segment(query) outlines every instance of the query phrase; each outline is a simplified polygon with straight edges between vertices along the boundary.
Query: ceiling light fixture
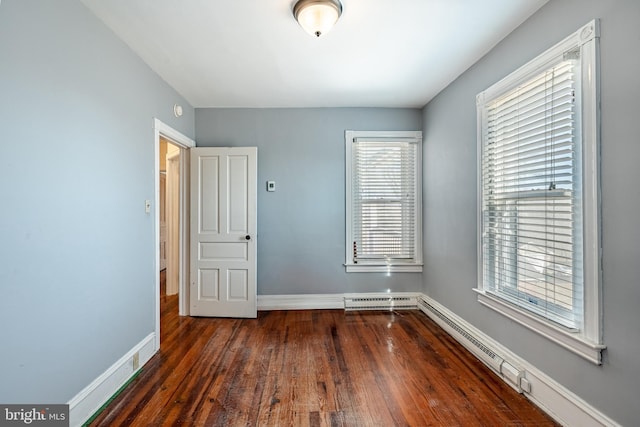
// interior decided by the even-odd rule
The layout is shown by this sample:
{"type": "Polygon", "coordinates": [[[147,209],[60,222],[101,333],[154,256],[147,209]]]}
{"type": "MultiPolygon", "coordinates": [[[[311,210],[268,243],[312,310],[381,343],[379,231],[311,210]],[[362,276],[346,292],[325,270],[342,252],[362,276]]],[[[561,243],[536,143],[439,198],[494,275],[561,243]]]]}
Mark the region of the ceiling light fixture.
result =
{"type": "Polygon", "coordinates": [[[341,15],[342,11],[342,5],[339,0],[298,0],[293,7],[293,13],[295,18],[303,29],[310,34],[319,37],[329,31],[337,21],[341,15]]]}

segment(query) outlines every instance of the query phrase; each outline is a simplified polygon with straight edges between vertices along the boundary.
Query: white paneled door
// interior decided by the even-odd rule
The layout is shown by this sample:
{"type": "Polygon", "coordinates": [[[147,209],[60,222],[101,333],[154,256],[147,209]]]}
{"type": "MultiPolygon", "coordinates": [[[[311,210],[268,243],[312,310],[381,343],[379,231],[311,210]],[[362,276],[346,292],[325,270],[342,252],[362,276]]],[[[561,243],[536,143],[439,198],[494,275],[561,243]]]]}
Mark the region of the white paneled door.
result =
{"type": "Polygon", "coordinates": [[[208,147],[191,148],[191,211],[190,312],[191,316],[234,317],[257,318],[256,251],[257,147],[230,148],[208,147]]]}

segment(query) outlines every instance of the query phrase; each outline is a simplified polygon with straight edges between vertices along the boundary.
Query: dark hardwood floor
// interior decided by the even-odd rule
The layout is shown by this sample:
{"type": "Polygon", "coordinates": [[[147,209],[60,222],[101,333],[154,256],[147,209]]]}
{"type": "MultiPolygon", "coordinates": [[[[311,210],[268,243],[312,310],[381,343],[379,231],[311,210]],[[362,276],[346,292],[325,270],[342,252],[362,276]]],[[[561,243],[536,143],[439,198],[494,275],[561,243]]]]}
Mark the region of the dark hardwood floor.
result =
{"type": "Polygon", "coordinates": [[[555,426],[554,422],[531,403],[506,385],[420,311],[374,312],[345,312],[340,310],[288,311],[259,312],[258,319],[219,319],[179,317],[177,313],[177,296],[162,295],[161,351],[149,361],[138,376],[93,422],[91,426],[154,426],[159,425],[222,426],[555,426]]]}

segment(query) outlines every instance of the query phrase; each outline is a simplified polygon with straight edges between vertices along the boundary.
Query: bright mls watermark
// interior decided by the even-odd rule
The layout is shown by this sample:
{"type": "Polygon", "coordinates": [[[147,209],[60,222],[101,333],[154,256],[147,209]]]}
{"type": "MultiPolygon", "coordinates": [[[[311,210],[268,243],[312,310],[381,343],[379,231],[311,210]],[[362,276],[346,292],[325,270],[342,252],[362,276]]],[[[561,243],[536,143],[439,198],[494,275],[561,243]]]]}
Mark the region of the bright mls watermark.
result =
{"type": "Polygon", "coordinates": [[[6,405],[0,404],[0,427],[11,426],[21,426],[64,427],[69,427],[69,405],[65,404],[51,404],[47,405],[35,404],[8,404],[6,405]]]}

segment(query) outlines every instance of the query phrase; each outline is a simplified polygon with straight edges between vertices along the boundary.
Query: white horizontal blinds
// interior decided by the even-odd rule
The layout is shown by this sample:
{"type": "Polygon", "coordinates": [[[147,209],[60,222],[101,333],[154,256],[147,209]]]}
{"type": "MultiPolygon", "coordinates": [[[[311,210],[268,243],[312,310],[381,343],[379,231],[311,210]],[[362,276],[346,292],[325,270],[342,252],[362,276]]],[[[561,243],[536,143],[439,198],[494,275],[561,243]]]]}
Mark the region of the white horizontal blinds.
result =
{"type": "Polygon", "coordinates": [[[400,260],[412,263],[416,258],[415,237],[416,219],[415,215],[416,197],[416,166],[417,146],[415,142],[388,140],[363,140],[359,138],[353,141],[352,156],[353,256],[353,263],[364,262],[368,260],[400,260]]]}
{"type": "Polygon", "coordinates": [[[575,144],[576,110],[576,60],[563,60],[537,76],[486,104],[486,140],[483,151],[483,243],[484,247],[483,264],[484,283],[487,289],[536,313],[569,327],[577,327],[582,310],[581,221],[581,209],[579,177],[579,150],[575,144]]]}

